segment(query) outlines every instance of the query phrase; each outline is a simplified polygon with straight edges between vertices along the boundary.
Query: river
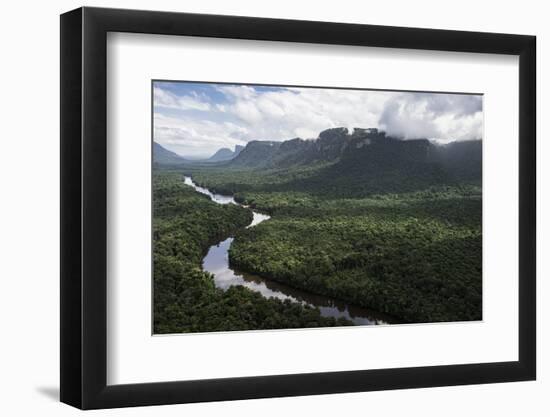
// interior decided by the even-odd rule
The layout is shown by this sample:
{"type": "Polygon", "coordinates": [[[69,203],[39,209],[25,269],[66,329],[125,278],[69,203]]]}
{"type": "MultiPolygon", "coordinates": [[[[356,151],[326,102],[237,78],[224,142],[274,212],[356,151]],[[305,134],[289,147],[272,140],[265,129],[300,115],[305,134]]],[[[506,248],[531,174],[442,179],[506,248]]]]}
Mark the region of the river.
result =
{"type": "MultiPolygon", "coordinates": [[[[324,296],[310,293],[259,276],[236,270],[230,267],[228,251],[235,237],[230,237],[215,245],[211,246],[203,260],[202,266],[204,270],[213,274],[216,287],[226,290],[233,285],[241,285],[260,293],[266,298],[273,297],[283,300],[289,300],[318,308],[323,317],[345,318],[357,325],[370,325],[389,324],[396,321],[383,314],[360,307],[349,305],[341,301],[324,296]]],[[[198,192],[209,196],[211,200],[219,204],[234,204],[239,205],[232,196],[223,195],[214,193],[206,188],[198,186],[189,176],[184,176],[185,184],[191,186],[198,192]]],[[[246,228],[255,226],[270,219],[269,215],[252,210],[253,220],[246,228]]]]}

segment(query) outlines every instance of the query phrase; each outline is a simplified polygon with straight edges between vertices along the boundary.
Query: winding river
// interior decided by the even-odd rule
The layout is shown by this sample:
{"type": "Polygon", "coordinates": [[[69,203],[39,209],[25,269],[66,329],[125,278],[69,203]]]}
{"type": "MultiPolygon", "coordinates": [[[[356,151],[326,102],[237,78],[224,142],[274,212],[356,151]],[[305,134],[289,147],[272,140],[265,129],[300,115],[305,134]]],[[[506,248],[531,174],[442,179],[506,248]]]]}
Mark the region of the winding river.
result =
{"type": "MultiPolygon", "coordinates": [[[[266,298],[273,297],[283,300],[289,300],[318,308],[323,317],[345,318],[357,325],[370,325],[389,324],[395,322],[390,317],[364,308],[350,305],[338,300],[304,291],[255,275],[239,271],[230,267],[228,251],[235,237],[230,237],[215,245],[211,246],[203,260],[202,266],[204,270],[213,274],[216,287],[226,290],[233,285],[241,285],[260,293],[266,298]]],[[[209,196],[211,200],[219,204],[234,204],[239,205],[232,196],[223,195],[214,193],[206,188],[198,186],[189,176],[184,176],[185,184],[191,186],[198,192],[209,196]]],[[[270,220],[270,216],[252,210],[253,220],[246,228],[253,227],[264,221],[270,220]]]]}

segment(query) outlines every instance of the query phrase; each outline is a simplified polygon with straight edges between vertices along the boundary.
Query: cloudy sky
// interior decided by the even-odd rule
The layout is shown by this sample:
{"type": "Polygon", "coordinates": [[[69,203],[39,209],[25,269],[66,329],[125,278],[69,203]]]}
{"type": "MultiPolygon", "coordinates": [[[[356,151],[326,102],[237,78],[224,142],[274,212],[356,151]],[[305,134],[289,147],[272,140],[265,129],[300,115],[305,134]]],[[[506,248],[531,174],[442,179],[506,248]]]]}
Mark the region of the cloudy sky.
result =
{"type": "Polygon", "coordinates": [[[154,140],[180,155],[195,158],[208,157],[222,147],[232,148],[236,145],[244,145],[251,140],[285,140],[297,137],[305,139],[316,138],[321,131],[333,127],[377,127],[390,135],[406,139],[423,137],[446,142],[454,140],[480,139],[482,135],[482,97],[473,95],[398,92],[381,91],[304,88],[181,82],[155,82],[153,86],[154,124],[154,140]]]}

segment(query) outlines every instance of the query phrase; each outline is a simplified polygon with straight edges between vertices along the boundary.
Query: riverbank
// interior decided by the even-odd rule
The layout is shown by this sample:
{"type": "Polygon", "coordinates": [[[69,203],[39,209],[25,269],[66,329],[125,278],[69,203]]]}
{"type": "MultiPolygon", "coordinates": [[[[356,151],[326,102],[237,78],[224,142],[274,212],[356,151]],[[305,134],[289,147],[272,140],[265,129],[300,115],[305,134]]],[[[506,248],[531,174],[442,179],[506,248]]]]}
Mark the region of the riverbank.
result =
{"type": "Polygon", "coordinates": [[[251,223],[253,218],[249,210],[234,204],[218,204],[198,193],[193,189],[184,185],[181,173],[170,171],[153,171],[153,334],[159,334],[251,330],[285,329],[352,325],[349,321],[323,317],[317,309],[297,303],[264,297],[259,293],[242,286],[232,286],[226,290],[216,287],[212,275],[201,268],[203,257],[213,242],[228,238],[251,223]]]}

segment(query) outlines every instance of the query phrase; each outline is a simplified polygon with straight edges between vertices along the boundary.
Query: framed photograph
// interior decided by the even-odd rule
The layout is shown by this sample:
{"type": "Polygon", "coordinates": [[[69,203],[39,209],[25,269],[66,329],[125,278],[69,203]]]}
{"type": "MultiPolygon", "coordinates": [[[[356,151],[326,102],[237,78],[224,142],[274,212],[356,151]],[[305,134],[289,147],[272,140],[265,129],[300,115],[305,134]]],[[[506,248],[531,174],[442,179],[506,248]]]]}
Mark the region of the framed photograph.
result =
{"type": "Polygon", "coordinates": [[[228,16],[91,8],[84,7],[61,15],[61,402],[86,409],[532,380],[536,377],[535,251],[536,239],[535,37],[529,36],[228,16]]]}

